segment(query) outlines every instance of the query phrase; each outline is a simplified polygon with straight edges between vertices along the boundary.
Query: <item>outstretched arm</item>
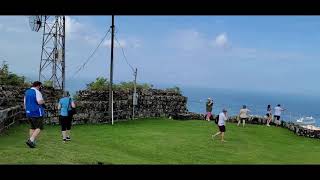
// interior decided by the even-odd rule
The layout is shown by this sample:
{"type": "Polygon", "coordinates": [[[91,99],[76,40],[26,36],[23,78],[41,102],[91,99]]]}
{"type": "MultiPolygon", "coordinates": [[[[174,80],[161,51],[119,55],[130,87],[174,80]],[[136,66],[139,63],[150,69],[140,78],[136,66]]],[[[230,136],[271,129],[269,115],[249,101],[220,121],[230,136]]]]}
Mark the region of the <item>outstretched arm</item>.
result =
{"type": "Polygon", "coordinates": [[[26,109],[26,97],[24,95],[24,109],[26,109]]]}
{"type": "Polygon", "coordinates": [[[74,108],[77,106],[75,104],[72,100],[71,105],[71,107],[74,108]]]}

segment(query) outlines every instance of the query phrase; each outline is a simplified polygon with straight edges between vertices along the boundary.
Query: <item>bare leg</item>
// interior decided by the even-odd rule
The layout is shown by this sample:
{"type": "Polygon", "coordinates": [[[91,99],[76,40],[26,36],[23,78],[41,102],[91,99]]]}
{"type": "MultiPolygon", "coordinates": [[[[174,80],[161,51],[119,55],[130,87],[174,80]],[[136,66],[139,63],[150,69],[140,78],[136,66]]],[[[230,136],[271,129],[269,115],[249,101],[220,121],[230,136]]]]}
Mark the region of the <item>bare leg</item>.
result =
{"type": "Polygon", "coordinates": [[[241,118],[240,120],[239,118],[237,126],[239,126],[241,122],[241,118]]]}
{"type": "Polygon", "coordinates": [[[62,131],[63,140],[64,139],[66,139],[66,131],[62,131]]]}
{"type": "Polygon", "coordinates": [[[30,129],[29,132],[29,138],[31,138],[33,133],[34,133],[34,129],[30,129]]]}
{"type": "Polygon", "coordinates": [[[270,115],[268,122],[269,127],[272,120],[272,117],[270,115]]]}
{"type": "Polygon", "coordinates": [[[39,134],[41,130],[39,129],[35,129],[31,137],[30,138],[31,141],[34,142],[39,134]]]}
{"type": "Polygon", "coordinates": [[[224,137],[224,132],[222,132],[221,135],[221,141],[224,142],[225,142],[224,137]]]}
{"type": "Polygon", "coordinates": [[[243,128],[245,125],[245,120],[243,120],[243,128]]]}
{"type": "Polygon", "coordinates": [[[66,133],[66,137],[70,137],[70,130],[67,130],[66,133]]]}
{"type": "Polygon", "coordinates": [[[217,132],[216,134],[212,135],[212,139],[214,139],[217,135],[221,134],[221,132],[217,132]]]}

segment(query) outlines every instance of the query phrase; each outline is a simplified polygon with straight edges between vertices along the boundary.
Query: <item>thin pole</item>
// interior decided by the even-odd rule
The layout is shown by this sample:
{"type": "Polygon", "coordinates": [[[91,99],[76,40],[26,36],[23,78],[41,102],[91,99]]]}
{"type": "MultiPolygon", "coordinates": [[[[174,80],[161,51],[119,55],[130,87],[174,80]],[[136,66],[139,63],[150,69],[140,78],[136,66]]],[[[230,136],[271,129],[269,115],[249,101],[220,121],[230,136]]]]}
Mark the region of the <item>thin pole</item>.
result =
{"type": "Polygon", "coordinates": [[[62,88],[63,92],[65,89],[65,37],[66,39],[65,34],[65,16],[63,16],[62,19],[63,23],[62,21],[63,25],[62,23],[63,28],[62,37],[62,88]]]}
{"type": "Polygon", "coordinates": [[[58,61],[58,30],[59,20],[59,16],[56,16],[54,27],[55,28],[54,41],[54,62],[52,62],[53,64],[52,69],[53,67],[52,72],[52,79],[53,87],[56,88],[57,88],[56,85],[59,84],[57,79],[56,70],[58,68],[56,68],[58,61]]]}
{"type": "Polygon", "coordinates": [[[134,86],[133,101],[133,112],[132,119],[134,119],[135,112],[136,98],[137,98],[136,93],[136,83],[137,73],[137,69],[136,67],[134,74],[134,78],[135,76],[134,81],[134,86]]]}
{"type": "Polygon", "coordinates": [[[40,62],[39,71],[38,81],[41,81],[42,68],[42,64],[43,54],[45,42],[45,37],[44,39],[46,31],[45,30],[46,26],[46,22],[47,16],[41,16],[41,20],[43,25],[43,34],[42,38],[43,36],[42,43],[42,47],[41,58],[40,62]]]}
{"type": "Polygon", "coordinates": [[[112,29],[111,38],[111,53],[110,70],[110,76],[109,93],[109,112],[112,124],[113,126],[113,94],[112,90],[113,78],[113,57],[114,41],[114,15],[112,15],[112,20],[111,31],[112,29]]]}

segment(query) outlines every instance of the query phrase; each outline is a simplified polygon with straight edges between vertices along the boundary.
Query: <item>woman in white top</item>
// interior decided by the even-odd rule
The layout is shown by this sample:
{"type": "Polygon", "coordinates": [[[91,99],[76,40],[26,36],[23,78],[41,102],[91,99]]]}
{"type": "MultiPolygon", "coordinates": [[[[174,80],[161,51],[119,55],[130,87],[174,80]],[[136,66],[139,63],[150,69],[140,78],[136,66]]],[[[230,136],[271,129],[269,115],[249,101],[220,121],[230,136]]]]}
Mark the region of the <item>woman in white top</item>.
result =
{"type": "Polygon", "coordinates": [[[245,121],[248,120],[248,116],[249,118],[248,113],[251,111],[245,107],[247,106],[245,105],[244,104],[241,110],[240,108],[239,118],[240,118],[238,122],[237,126],[239,126],[242,120],[243,126],[244,127],[245,125],[245,121]]]}

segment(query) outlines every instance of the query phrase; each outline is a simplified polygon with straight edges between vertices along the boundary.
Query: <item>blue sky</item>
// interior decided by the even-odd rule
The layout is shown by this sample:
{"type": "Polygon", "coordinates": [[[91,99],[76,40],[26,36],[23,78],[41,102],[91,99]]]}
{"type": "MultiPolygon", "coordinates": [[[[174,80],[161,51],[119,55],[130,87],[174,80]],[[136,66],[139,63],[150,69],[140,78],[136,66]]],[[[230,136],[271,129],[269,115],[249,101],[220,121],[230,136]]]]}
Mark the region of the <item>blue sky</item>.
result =
{"type": "MultiPolygon", "coordinates": [[[[316,16],[115,16],[117,38],[121,44],[131,65],[138,68],[138,81],[159,85],[193,87],[222,88],[263,91],[305,93],[317,93],[320,89],[317,76],[320,69],[319,53],[320,41],[320,17],[316,16]]],[[[78,74],[72,78],[75,71],[88,57],[108,29],[111,23],[111,16],[67,16],[66,30],[67,28],[66,50],[67,78],[69,83],[89,81],[98,76],[109,77],[110,40],[104,42],[87,66],[78,74]]],[[[27,16],[0,16],[0,58],[7,60],[12,71],[25,75],[31,78],[37,75],[41,50],[41,33],[32,32],[29,28],[27,16]]],[[[114,80],[118,82],[132,80],[133,76],[130,68],[126,63],[118,45],[115,50],[114,80]]]]}

